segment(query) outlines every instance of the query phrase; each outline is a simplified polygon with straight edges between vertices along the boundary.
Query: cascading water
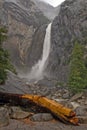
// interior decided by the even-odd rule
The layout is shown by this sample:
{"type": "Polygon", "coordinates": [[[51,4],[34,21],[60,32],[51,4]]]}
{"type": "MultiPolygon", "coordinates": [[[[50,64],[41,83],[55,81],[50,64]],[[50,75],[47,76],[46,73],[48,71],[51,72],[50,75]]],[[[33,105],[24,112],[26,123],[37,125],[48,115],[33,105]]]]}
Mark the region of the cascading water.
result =
{"type": "Polygon", "coordinates": [[[37,62],[38,63],[34,65],[31,70],[30,75],[29,73],[28,77],[29,80],[33,80],[37,81],[43,78],[43,73],[46,66],[45,67],[46,63],[46,62],[48,58],[50,51],[50,45],[51,41],[50,43],[51,35],[51,23],[50,23],[47,28],[46,31],[44,42],[43,47],[43,51],[42,58],[37,62]]]}

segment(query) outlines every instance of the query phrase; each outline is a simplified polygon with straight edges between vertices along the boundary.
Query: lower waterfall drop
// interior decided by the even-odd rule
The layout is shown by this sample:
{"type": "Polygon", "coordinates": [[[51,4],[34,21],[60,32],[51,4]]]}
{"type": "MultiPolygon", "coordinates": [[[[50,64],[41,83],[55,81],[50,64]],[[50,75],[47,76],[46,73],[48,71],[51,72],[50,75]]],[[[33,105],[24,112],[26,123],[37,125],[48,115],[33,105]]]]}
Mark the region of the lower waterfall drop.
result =
{"type": "Polygon", "coordinates": [[[46,66],[45,65],[46,62],[48,58],[50,51],[51,40],[50,42],[51,38],[51,24],[53,23],[50,23],[46,29],[46,32],[43,46],[43,50],[42,57],[32,68],[28,78],[29,78],[30,81],[33,80],[37,81],[43,78],[43,72],[46,66]]]}

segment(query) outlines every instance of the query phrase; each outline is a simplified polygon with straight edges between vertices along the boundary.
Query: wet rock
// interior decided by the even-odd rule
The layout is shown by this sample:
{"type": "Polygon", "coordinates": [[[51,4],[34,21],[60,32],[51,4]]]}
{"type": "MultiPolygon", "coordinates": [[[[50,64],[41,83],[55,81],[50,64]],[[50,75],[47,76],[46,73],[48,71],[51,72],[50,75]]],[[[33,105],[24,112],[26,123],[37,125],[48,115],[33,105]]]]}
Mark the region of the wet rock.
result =
{"type": "Polygon", "coordinates": [[[87,107],[85,106],[80,106],[76,108],[75,111],[78,117],[79,116],[87,116],[87,107]]]}
{"type": "Polygon", "coordinates": [[[12,113],[10,114],[10,118],[15,119],[23,119],[30,116],[31,114],[31,113],[23,111],[20,107],[11,107],[12,113]]]}
{"type": "Polygon", "coordinates": [[[53,119],[52,115],[49,113],[41,113],[33,115],[30,119],[33,121],[49,121],[53,119]]]}
{"type": "Polygon", "coordinates": [[[0,127],[7,126],[9,123],[9,114],[7,109],[3,107],[0,107],[0,127]]]}

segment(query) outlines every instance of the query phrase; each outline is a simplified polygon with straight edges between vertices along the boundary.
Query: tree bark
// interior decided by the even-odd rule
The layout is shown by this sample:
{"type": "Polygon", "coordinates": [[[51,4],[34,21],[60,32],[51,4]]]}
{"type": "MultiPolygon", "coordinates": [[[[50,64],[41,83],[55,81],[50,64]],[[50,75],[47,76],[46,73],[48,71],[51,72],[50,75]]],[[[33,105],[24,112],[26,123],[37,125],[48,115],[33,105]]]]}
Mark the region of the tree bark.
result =
{"type": "Polygon", "coordinates": [[[4,93],[0,92],[0,102],[5,103],[9,103],[13,105],[20,105],[24,107],[28,107],[32,110],[31,111],[36,113],[37,112],[51,112],[51,113],[62,121],[68,123],[75,124],[73,125],[78,125],[78,118],[76,117],[76,113],[72,110],[68,108],[67,108],[55,101],[49,99],[45,97],[37,95],[21,94],[16,94],[4,93]]]}

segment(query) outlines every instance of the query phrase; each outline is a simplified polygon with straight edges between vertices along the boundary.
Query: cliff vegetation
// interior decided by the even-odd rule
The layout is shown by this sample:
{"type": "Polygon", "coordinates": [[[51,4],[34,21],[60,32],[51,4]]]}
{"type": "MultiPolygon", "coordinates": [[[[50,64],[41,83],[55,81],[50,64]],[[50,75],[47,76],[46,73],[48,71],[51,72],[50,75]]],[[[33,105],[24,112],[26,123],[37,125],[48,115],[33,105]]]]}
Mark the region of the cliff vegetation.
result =
{"type": "Polygon", "coordinates": [[[74,45],[74,47],[72,51],[70,63],[70,69],[69,80],[68,85],[71,90],[76,93],[76,92],[80,92],[81,91],[85,88],[86,88],[87,84],[87,68],[85,64],[84,57],[84,46],[80,44],[78,44],[80,43],[76,41],[74,45]]]}
{"type": "Polygon", "coordinates": [[[6,69],[10,70],[14,72],[15,72],[15,70],[11,63],[10,62],[9,55],[8,51],[3,49],[2,44],[7,38],[7,34],[6,36],[7,32],[7,29],[4,27],[0,27],[0,84],[4,83],[7,77],[7,74],[6,69]]]}

